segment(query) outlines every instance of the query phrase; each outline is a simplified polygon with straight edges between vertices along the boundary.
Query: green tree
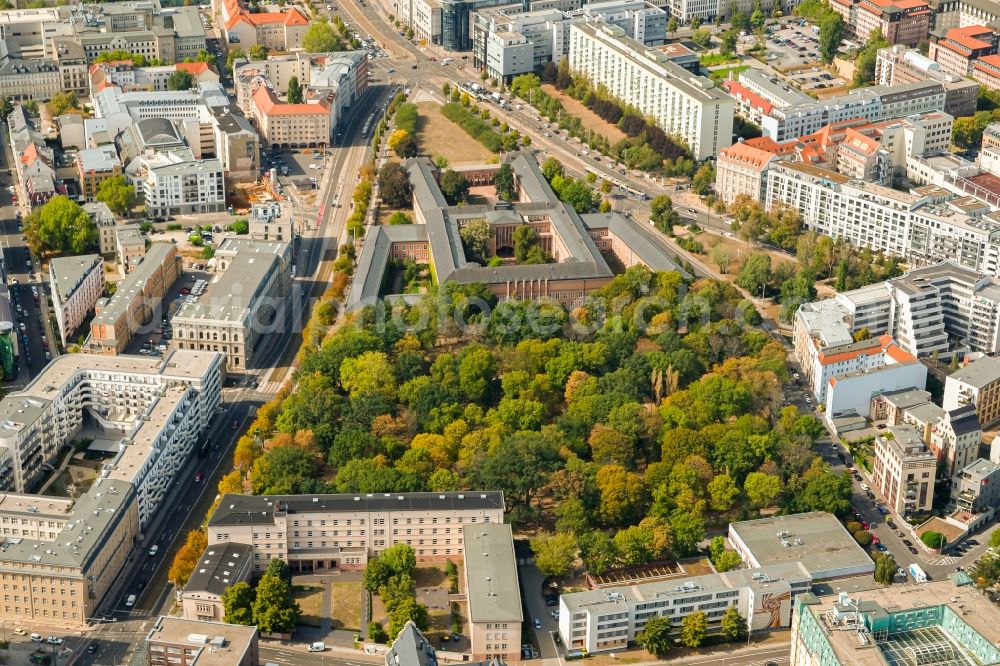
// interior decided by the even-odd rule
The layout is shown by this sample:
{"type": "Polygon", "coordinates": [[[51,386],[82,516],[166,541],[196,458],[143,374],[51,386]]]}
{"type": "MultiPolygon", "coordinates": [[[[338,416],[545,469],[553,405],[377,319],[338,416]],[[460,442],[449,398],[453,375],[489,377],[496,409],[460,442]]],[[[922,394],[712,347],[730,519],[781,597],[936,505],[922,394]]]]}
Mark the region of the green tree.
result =
{"type": "Polygon", "coordinates": [[[662,658],[666,657],[672,647],[671,630],[671,623],[669,618],[659,615],[653,615],[647,619],[645,626],[636,636],[636,643],[657,657],[662,658]]]}
{"type": "Polygon", "coordinates": [[[782,485],[780,477],[758,472],[750,472],[744,481],[744,491],[748,500],[754,508],[759,509],[769,506],[780,496],[782,485]]]}
{"type": "Polygon", "coordinates": [[[24,231],[29,245],[33,252],[40,254],[82,254],[96,245],[97,237],[96,226],[81,206],[64,195],[57,195],[27,216],[24,226],[24,231]]]}
{"type": "Polygon", "coordinates": [[[941,533],[933,531],[926,531],[920,537],[922,542],[930,548],[935,549],[943,548],[947,541],[945,536],[941,533]]]}
{"type": "Polygon", "coordinates": [[[326,18],[320,18],[311,22],[311,23],[303,38],[303,47],[306,53],[324,53],[344,50],[344,43],[342,38],[326,18]]]}
{"type": "Polygon", "coordinates": [[[739,495],[740,491],[734,480],[727,474],[721,474],[714,477],[708,484],[708,490],[710,497],[710,505],[713,510],[725,512],[731,509],[736,499],[739,495]]]}
{"type": "Polygon", "coordinates": [[[739,34],[737,30],[734,28],[720,33],[720,53],[727,56],[733,55],[735,53],[739,34]]]}
{"type": "Polygon", "coordinates": [[[698,169],[692,177],[692,190],[701,197],[707,195],[715,183],[716,177],[716,170],[712,162],[706,160],[698,169]]]}
{"type": "Polygon", "coordinates": [[[571,534],[565,533],[551,533],[543,531],[536,536],[532,538],[530,544],[535,557],[535,563],[542,575],[562,577],[568,573],[575,559],[578,548],[575,537],[571,534]]]}
{"type": "Polygon", "coordinates": [[[990,548],[1000,549],[1000,529],[996,529],[991,535],[988,543],[990,548]]]}
{"type": "Polygon", "coordinates": [[[301,611],[296,601],[293,599],[291,585],[280,576],[269,572],[262,576],[257,586],[256,595],[252,607],[253,620],[263,634],[278,633],[286,633],[292,631],[297,624],[301,616],[301,611]]]}
{"type": "Polygon", "coordinates": [[[755,296],[761,294],[772,278],[771,269],[771,257],[765,253],[753,253],[744,263],[735,281],[737,285],[745,289],[755,296]]]}
{"type": "Polygon", "coordinates": [[[479,219],[471,222],[461,227],[459,232],[466,254],[468,261],[485,265],[490,256],[490,243],[492,235],[492,230],[487,220],[479,219]]]}
{"type": "Polygon", "coordinates": [[[424,630],[427,628],[429,618],[426,606],[417,602],[414,598],[406,598],[394,606],[390,612],[390,622],[389,631],[391,635],[398,635],[408,621],[413,621],[419,629],[424,630]]]}
{"type": "Polygon", "coordinates": [[[721,619],[721,634],[726,641],[739,641],[745,639],[748,633],[748,628],[747,619],[740,614],[737,606],[733,605],[726,610],[721,619]]]}
{"type": "Polygon", "coordinates": [[[237,60],[245,57],[245,55],[241,48],[230,46],[230,47],[227,53],[226,68],[231,74],[233,71],[234,62],[237,60]]]}
{"type": "Polygon", "coordinates": [[[298,79],[298,77],[293,75],[289,78],[287,90],[287,100],[289,104],[299,104],[303,103],[303,88],[298,79]]]}
{"type": "Polygon", "coordinates": [[[389,636],[380,622],[372,621],[368,623],[367,632],[367,638],[369,642],[384,644],[389,642],[389,636]]]}
{"type": "Polygon", "coordinates": [[[444,195],[453,206],[466,200],[468,196],[470,185],[464,174],[448,169],[443,172],[440,179],[440,189],[444,195]]]}
{"type": "Polygon", "coordinates": [[[858,544],[864,547],[870,546],[873,542],[873,538],[870,532],[862,529],[854,533],[853,535],[858,544]]]}
{"type": "Polygon", "coordinates": [[[80,106],[77,93],[72,91],[63,91],[55,94],[46,105],[46,109],[53,118],[64,114],[72,110],[79,110],[80,106]]]}
{"type": "Polygon", "coordinates": [[[13,109],[13,105],[7,97],[2,97],[0,100],[0,119],[6,120],[7,117],[12,113],[13,109]]]}
{"type": "Polygon", "coordinates": [[[844,26],[842,17],[834,11],[829,10],[819,23],[818,51],[823,62],[828,64],[833,62],[843,36],[844,26]]]}
{"type": "Polygon", "coordinates": [[[189,72],[185,70],[176,70],[167,78],[167,89],[173,91],[179,91],[188,90],[195,86],[196,81],[193,75],[189,72]]]}
{"type": "Polygon", "coordinates": [[[502,490],[512,510],[528,508],[538,492],[549,480],[549,476],[556,468],[559,458],[556,443],[543,438],[539,433],[519,432],[504,438],[488,455],[483,455],[476,460],[471,470],[472,486],[502,490]]]}
{"type": "Polygon", "coordinates": [[[547,180],[552,181],[555,176],[564,176],[564,167],[561,161],[553,157],[548,157],[543,163],[541,168],[544,176],[547,180]]]}
{"type": "Polygon", "coordinates": [[[509,164],[505,163],[499,169],[494,178],[494,182],[497,197],[504,201],[513,201],[516,193],[513,170],[509,164]]]}
{"type": "Polygon", "coordinates": [[[686,647],[695,648],[700,647],[706,637],[707,631],[707,618],[703,611],[696,611],[684,617],[682,621],[681,632],[681,641],[686,647]]]}
{"type": "Polygon", "coordinates": [[[401,164],[395,163],[386,163],[379,172],[379,186],[381,199],[389,206],[393,208],[409,208],[412,204],[412,189],[407,172],[401,164]]]}
{"type": "Polygon", "coordinates": [[[226,588],[223,594],[222,599],[224,610],[224,621],[230,624],[247,625],[253,625],[253,606],[255,599],[255,590],[246,582],[240,582],[226,588]]]}
{"type": "Polygon", "coordinates": [[[887,586],[893,584],[898,566],[893,556],[882,554],[876,558],[874,575],[874,579],[879,583],[887,586]]]}
{"type": "Polygon", "coordinates": [[[711,34],[708,29],[698,28],[693,31],[691,38],[692,41],[704,48],[708,48],[711,41],[711,34]]]}
{"type": "Polygon", "coordinates": [[[99,183],[96,195],[97,200],[106,204],[113,213],[120,216],[129,216],[137,203],[137,198],[134,185],[130,184],[124,175],[118,175],[103,180],[99,183]]]}
{"type": "Polygon", "coordinates": [[[890,46],[889,41],[885,39],[880,30],[875,29],[871,32],[865,45],[858,54],[854,62],[855,67],[853,79],[853,86],[860,87],[870,85],[875,77],[875,69],[878,50],[890,46]]]}
{"type": "Polygon", "coordinates": [[[678,20],[676,16],[671,16],[668,22],[666,30],[668,36],[669,36],[676,32],[678,28],[678,20]]]}
{"type": "Polygon", "coordinates": [[[383,393],[394,396],[396,391],[394,371],[386,354],[382,352],[366,352],[356,357],[346,358],[340,366],[340,379],[342,387],[352,395],[379,393],[383,393]]]}
{"type": "Polygon", "coordinates": [[[650,206],[651,213],[650,218],[656,228],[665,233],[672,235],[672,228],[679,223],[679,216],[674,209],[672,199],[666,195],[660,195],[651,199],[650,206]]]}
{"type": "Polygon", "coordinates": [[[248,50],[249,59],[254,61],[261,60],[265,60],[268,56],[269,49],[264,44],[256,44],[248,50]]]}

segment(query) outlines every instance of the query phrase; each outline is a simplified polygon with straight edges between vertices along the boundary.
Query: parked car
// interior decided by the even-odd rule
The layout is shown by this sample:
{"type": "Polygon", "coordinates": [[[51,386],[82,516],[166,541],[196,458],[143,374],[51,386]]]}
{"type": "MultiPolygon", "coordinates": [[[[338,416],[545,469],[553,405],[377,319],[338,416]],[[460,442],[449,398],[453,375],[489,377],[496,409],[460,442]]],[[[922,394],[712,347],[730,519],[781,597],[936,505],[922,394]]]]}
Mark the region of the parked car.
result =
{"type": "Polygon", "coordinates": [[[24,628],[20,627],[15,627],[13,631],[15,635],[22,636],[26,636],[27,632],[24,628]]]}
{"type": "Polygon", "coordinates": [[[201,482],[203,477],[203,472],[199,471],[195,473],[194,480],[197,484],[201,482]]]}
{"type": "Polygon", "coordinates": [[[861,490],[866,491],[870,490],[869,489],[869,486],[867,485],[868,484],[862,483],[860,485],[861,490]]]}
{"type": "Polygon", "coordinates": [[[542,624],[541,621],[537,618],[536,617],[533,621],[533,625],[536,630],[540,630],[542,628],[542,624]]]}
{"type": "Polygon", "coordinates": [[[97,652],[99,648],[99,645],[95,640],[88,645],[87,650],[88,654],[93,654],[97,652]]]}

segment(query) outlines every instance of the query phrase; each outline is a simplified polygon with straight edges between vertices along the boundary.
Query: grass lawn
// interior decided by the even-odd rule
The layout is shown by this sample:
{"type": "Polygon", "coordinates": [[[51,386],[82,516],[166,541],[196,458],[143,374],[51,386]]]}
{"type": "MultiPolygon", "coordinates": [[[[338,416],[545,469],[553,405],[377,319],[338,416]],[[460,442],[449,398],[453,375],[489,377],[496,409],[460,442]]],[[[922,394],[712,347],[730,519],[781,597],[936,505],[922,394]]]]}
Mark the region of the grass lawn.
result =
{"type": "Polygon", "coordinates": [[[418,111],[417,130],[418,152],[433,157],[443,155],[452,166],[464,164],[486,164],[494,155],[487,148],[472,138],[460,127],[453,123],[442,115],[440,105],[435,102],[418,102],[417,107],[418,111]]]}
{"type": "Polygon", "coordinates": [[[701,66],[708,67],[731,63],[739,62],[739,58],[729,55],[731,56],[724,55],[720,53],[708,54],[700,57],[701,66]]]}
{"type": "Polygon", "coordinates": [[[303,585],[305,586],[295,586],[293,595],[303,613],[299,624],[312,627],[318,627],[322,626],[322,606],[323,586],[303,585]]]}
{"type": "Polygon", "coordinates": [[[336,582],[331,584],[331,619],[333,628],[354,631],[360,631],[361,603],[362,586],[360,582],[336,582]]]}
{"type": "Polygon", "coordinates": [[[739,73],[749,68],[746,64],[734,67],[715,70],[709,72],[709,78],[715,82],[720,83],[730,78],[730,74],[735,79],[738,77],[739,73]]]}
{"type": "Polygon", "coordinates": [[[618,127],[606,121],[589,109],[579,101],[557,90],[550,84],[544,84],[542,87],[545,92],[559,100],[568,113],[579,118],[584,127],[605,136],[611,145],[627,137],[618,127]]]}

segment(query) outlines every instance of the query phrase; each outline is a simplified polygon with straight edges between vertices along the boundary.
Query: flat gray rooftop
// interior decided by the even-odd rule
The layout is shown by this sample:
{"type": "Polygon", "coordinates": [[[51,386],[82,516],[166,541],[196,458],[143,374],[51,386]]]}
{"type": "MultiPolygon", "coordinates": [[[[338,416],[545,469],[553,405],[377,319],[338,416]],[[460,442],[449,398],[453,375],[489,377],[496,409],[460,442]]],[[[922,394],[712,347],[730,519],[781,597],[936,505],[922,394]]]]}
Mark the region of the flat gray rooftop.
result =
{"type": "Polygon", "coordinates": [[[463,537],[466,569],[465,573],[468,586],[467,595],[469,604],[470,620],[475,623],[490,622],[523,622],[518,575],[513,545],[511,528],[509,524],[485,523],[463,526],[463,537]]]}

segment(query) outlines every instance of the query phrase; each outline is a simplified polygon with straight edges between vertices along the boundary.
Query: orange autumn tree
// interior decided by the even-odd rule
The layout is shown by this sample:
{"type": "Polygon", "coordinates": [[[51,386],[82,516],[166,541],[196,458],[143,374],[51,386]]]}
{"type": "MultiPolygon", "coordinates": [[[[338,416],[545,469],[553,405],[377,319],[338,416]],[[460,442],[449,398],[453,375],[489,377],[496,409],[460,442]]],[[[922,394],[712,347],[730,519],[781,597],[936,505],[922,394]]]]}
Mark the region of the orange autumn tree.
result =
{"type": "Polygon", "coordinates": [[[188,534],[184,545],[179,549],[174,558],[168,573],[168,579],[179,587],[184,587],[198,562],[200,556],[207,546],[207,533],[202,530],[192,530],[188,534]]]}

